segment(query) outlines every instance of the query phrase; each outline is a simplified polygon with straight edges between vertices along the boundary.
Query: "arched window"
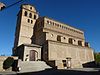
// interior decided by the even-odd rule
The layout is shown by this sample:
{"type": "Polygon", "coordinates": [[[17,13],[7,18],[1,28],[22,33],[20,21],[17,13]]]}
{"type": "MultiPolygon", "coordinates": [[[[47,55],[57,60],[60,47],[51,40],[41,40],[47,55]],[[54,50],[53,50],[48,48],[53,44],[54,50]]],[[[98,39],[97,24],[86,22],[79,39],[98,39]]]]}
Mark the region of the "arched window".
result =
{"type": "Polygon", "coordinates": [[[85,47],[89,47],[89,43],[87,42],[85,42],[85,47]]]}
{"type": "Polygon", "coordinates": [[[49,21],[47,20],[48,25],[49,23],[49,21]]]}
{"type": "Polygon", "coordinates": [[[32,13],[30,13],[29,16],[29,18],[32,18],[32,13]]]}
{"type": "Polygon", "coordinates": [[[26,10],[24,13],[24,16],[27,16],[28,14],[26,10]]]}
{"type": "Polygon", "coordinates": [[[31,25],[33,22],[33,20],[31,20],[31,25]]]}
{"type": "Polygon", "coordinates": [[[27,22],[30,23],[30,19],[28,19],[27,22]]]}
{"type": "Polygon", "coordinates": [[[81,46],[82,46],[82,41],[78,41],[78,45],[81,46]]]}
{"type": "Polygon", "coordinates": [[[57,37],[57,41],[61,42],[61,36],[58,35],[57,37]]]}
{"type": "Polygon", "coordinates": [[[34,15],[34,19],[36,19],[36,15],[34,15]]]}
{"type": "Polygon", "coordinates": [[[68,42],[71,44],[73,44],[73,39],[71,38],[69,38],[68,42]]]}

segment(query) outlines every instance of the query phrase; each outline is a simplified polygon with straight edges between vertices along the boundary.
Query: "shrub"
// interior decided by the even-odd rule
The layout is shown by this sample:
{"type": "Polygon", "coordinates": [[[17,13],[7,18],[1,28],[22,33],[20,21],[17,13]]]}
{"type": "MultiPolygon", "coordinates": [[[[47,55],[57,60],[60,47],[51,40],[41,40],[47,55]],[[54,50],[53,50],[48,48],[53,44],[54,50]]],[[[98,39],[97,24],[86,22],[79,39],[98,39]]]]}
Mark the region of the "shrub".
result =
{"type": "Polygon", "coordinates": [[[11,67],[14,62],[14,59],[12,57],[8,57],[3,63],[3,69],[7,69],[11,67]]]}

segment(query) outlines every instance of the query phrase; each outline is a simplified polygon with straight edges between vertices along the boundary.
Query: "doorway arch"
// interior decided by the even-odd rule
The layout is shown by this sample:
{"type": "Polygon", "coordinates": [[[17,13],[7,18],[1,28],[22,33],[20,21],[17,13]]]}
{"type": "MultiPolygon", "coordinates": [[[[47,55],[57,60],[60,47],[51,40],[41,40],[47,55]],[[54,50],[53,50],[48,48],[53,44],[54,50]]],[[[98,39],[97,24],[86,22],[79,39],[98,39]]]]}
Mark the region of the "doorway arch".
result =
{"type": "Polygon", "coordinates": [[[30,50],[30,55],[29,60],[32,61],[36,61],[38,58],[38,52],[35,50],[30,50]]]}

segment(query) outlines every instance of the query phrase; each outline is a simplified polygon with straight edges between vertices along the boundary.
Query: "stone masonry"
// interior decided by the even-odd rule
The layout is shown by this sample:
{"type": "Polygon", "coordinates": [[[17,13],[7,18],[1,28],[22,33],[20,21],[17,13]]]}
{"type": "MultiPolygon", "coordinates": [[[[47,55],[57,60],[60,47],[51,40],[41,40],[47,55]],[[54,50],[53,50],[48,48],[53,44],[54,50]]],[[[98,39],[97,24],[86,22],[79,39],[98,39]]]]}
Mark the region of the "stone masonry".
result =
{"type": "Polygon", "coordinates": [[[53,67],[57,67],[58,69],[75,68],[82,68],[83,66],[83,64],[94,61],[93,49],[91,48],[89,43],[85,41],[84,33],[85,32],[81,30],[60,22],[44,16],[45,17],[40,17],[38,13],[35,8],[31,5],[27,4],[23,4],[20,9],[19,13],[18,13],[16,29],[15,36],[15,40],[14,44],[13,53],[14,56],[18,56],[23,62],[28,61],[41,61],[41,60],[46,62],[48,64],[53,67]]]}

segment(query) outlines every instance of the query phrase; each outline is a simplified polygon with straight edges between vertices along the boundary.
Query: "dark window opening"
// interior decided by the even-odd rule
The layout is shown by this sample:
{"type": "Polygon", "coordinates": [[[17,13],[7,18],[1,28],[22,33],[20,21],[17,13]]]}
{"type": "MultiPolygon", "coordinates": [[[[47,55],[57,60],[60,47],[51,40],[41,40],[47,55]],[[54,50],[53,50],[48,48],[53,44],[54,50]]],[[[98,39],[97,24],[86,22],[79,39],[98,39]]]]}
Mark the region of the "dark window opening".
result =
{"type": "Polygon", "coordinates": [[[33,22],[33,20],[31,20],[31,25],[33,22]]]}
{"type": "Polygon", "coordinates": [[[34,19],[36,19],[36,15],[34,15],[34,19]]]}
{"type": "Polygon", "coordinates": [[[64,68],[65,67],[67,66],[66,61],[67,60],[62,60],[64,68]]]}
{"type": "Polygon", "coordinates": [[[62,60],[62,62],[66,63],[66,60],[62,60]]]}
{"type": "Polygon", "coordinates": [[[73,44],[73,39],[71,38],[69,38],[68,42],[71,44],[73,44]]]}
{"type": "Polygon", "coordinates": [[[73,41],[76,42],[76,40],[73,41]]]}
{"type": "Polygon", "coordinates": [[[26,15],[28,14],[26,10],[24,13],[24,16],[28,16],[26,15]]]}
{"type": "Polygon", "coordinates": [[[26,57],[30,56],[28,55],[27,53],[26,57]]]}
{"type": "Polygon", "coordinates": [[[60,41],[61,43],[61,36],[58,35],[57,37],[57,41],[60,41]]]}
{"type": "Polygon", "coordinates": [[[89,46],[88,42],[85,42],[85,47],[89,47],[89,46]]]}
{"type": "Polygon", "coordinates": [[[29,18],[32,18],[32,13],[30,13],[29,16],[29,18]]]}
{"type": "Polygon", "coordinates": [[[30,23],[30,19],[28,19],[28,23],[30,23]]]}
{"type": "Polygon", "coordinates": [[[65,36],[64,39],[66,39],[65,36]]]}
{"type": "Polygon", "coordinates": [[[49,21],[47,20],[48,25],[49,23],[49,21]]]}
{"type": "Polygon", "coordinates": [[[78,41],[78,45],[81,46],[82,46],[82,41],[78,41]]]}
{"type": "Polygon", "coordinates": [[[29,8],[32,9],[32,7],[29,8]]]}

